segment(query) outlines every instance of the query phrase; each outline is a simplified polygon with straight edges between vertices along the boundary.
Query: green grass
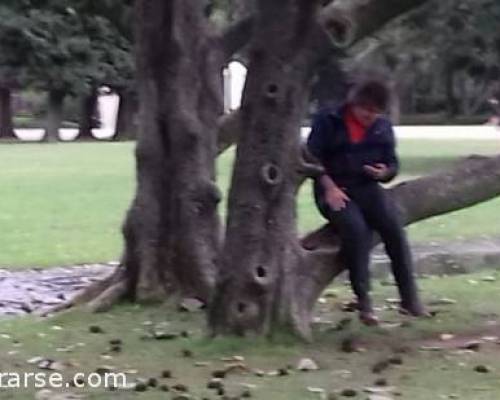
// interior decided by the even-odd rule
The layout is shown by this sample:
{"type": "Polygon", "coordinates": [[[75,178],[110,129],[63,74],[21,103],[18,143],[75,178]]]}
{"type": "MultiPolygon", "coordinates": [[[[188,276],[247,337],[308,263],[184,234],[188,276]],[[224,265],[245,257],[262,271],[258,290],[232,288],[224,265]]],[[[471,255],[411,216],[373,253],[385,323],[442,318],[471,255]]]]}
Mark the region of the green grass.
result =
{"type": "MultiPolygon", "coordinates": [[[[484,344],[480,352],[468,354],[456,354],[457,344],[446,350],[434,352],[420,352],[420,346],[430,340],[440,343],[439,336],[444,333],[453,334],[465,340],[500,334],[500,326],[492,327],[492,321],[498,322],[498,303],[500,299],[500,282],[482,282],[480,273],[476,275],[420,280],[423,296],[428,301],[444,297],[456,299],[458,304],[439,307],[437,317],[430,320],[410,321],[403,327],[368,328],[361,326],[353,315],[339,312],[339,302],[349,299],[350,295],[344,286],[336,287],[337,298],[331,299],[320,309],[321,318],[332,320],[330,325],[317,325],[314,344],[305,344],[284,333],[271,341],[261,338],[227,338],[207,339],[203,330],[204,320],[202,314],[181,314],[173,312],[170,306],[150,307],[123,305],[106,314],[92,315],[79,311],[59,315],[51,319],[40,320],[29,318],[0,321],[0,345],[2,372],[20,371],[41,372],[26,362],[32,357],[40,356],[73,363],[64,373],[68,381],[75,372],[89,373],[103,365],[115,366],[117,372],[135,368],[139,373],[129,376],[130,381],[140,378],[159,377],[162,371],[168,369],[172,371],[174,379],[160,381],[170,385],[181,383],[188,385],[195,398],[207,395],[206,384],[212,370],[225,367],[220,358],[237,355],[244,356],[247,367],[270,371],[296,364],[301,357],[311,357],[321,366],[320,371],[308,373],[292,372],[290,376],[257,378],[251,374],[232,374],[226,379],[229,395],[240,394],[242,382],[256,385],[253,398],[267,400],[313,400],[319,397],[306,391],[308,387],[320,387],[332,392],[350,388],[359,390],[372,385],[376,378],[383,377],[402,394],[402,399],[420,400],[439,399],[441,395],[458,394],[460,399],[497,400],[500,387],[500,346],[496,344],[484,344]],[[167,341],[145,340],[140,339],[150,329],[144,324],[148,322],[154,326],[162,325],[170,332],[190,331],[190,337],[167,341]],[[409,352],[402,355],[403,365],[391,367],[380,375],[373,374],[370,369],[377,362],[391,355],[399,348],[408,348],[409,352]],[[348,355],[339,351],[340,343],[347,337],[354,338],[365,351],[348,355]],[[113,353],[112,358],[102,358],[109,348],[108,340],[119,337],[124,343],[122,353],[113,353]],[[337,322],[346,317],[354,319],[347,329],[339,332],[333,329],[337,322]],[[485,364],[494,370],[489,374],[480,374],[472,371],[477,364],[485,364]],[[89,325],[98,325],[104,329],[104,334],[89,334],[89,325]],[[194,355],[191,359],[182,356],[183,349],[190,349],[194,355]],[[56,348],[74,346],[70,352],[57,352],[56,348]],[[196,367],[195,362],[211,362],[210,367],[196,367]],[[346,370],[352,373],[344,376],[340,372],[346,370]],[[469,279],[475,279],[479,283],[472,285],[469,279]]],[[[166,399],[173,398],[154,388],[143,394],[129,392],[110,392],[102,389],[84,391],[90,399],[166,399]]],[[[33,399],[34,388],[20,391],[2,390],[0,397],[4,399],[33,399]]],[[[377,304],[383,304],[385,298],[395,296],[395,288],[376,283],[375,290],[377,304]]],[[[406,320],[392,311],[385,311],[380,314],[385,321],[400,322],[406,320]]],[[[359,394],[357,398],[365,400],[368,396],[359,394]]]]}
{"type": "MultiPolygon", "coordinates": [[[[133,143],[68,143],[55,145],[41,144],[6,144],[0,146],[0,157],[2,164],[0,175],[0,225],[2,232],[0,243],[0,267],[48,266],[113,260],[119,257],[122,244],[120,226],[134,190],[134,174],[133,143]]],[[[419,241],[448,240],[499,235],[497,220],[500,198],[473,208],[423,222],[410,228],[411,239],[419,241]]],[[[406,140],[401,143],[400,150],[403,161],[403,178],[413,177],[430,172],[453,163],[456,158],[470,153],[491,154],[500,152],[500,142],[482,141],[428,141],[406,140]]],[[[306,183],[302,189],[298,201],[299,227],[303,233],[324,223],[315,208],[310,191],[311,185],[306,183]]],[[[223,190],[228,190],[234,151],[228,151],[218,161],[219,181],[223,190]]]]}
{"type": "Polygon", "coordinates": [[[45,145],[35,144],[6,145],[0,147],[0,156],[4,166],[0,175],[0,186],[2,193],[0,212],[0,224],[2,231],[0,264],[4,266],[53,265],[112,260],[117,258],[121,246],[120,225],[134,186],[131,144],[80,144],[45,145]]]}

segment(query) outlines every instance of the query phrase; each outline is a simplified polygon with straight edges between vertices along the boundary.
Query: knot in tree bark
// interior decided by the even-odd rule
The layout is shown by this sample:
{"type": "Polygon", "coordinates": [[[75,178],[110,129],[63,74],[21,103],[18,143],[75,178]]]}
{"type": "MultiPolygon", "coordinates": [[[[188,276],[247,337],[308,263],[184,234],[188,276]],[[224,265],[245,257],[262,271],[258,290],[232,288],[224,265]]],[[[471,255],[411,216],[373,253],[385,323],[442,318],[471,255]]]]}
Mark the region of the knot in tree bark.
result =
{"type": "Polygon", "coordinates": [[[261,171],[261,175],[262,181],[266,184],[270,186],[274,186],[278,185],[282,182],[283,178],[283,174],[281,168],[276,165],[272,163],[267,163],[262,166],[261,171]]]}

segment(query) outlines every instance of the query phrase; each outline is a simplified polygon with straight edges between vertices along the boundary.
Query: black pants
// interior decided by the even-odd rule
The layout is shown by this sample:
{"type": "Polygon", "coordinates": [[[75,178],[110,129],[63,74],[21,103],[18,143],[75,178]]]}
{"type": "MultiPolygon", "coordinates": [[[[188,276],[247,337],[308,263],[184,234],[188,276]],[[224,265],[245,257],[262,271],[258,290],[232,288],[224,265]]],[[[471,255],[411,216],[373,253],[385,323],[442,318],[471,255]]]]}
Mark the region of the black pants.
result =
{"type": "Polygon", "coordinates": [[[379,233],[391,262],[392,271],[398,287],[403,307],[408,308],[415,306],[419,302],[416,284],[413,274],[413,265],[410,250],[405,231],[398,217],[396,206],[386,194],[379,184],[374,182],[346,188],[345,192],[352,200],[347,203],[347,207],[339,211],[335,211],[325,203],[323,198],[318,199],[318,206],[321,212],[334,226],[338,232],[341,240],[341,254],[349,269],[350,279],[353,291],[358,298],[361,309],[367,311],[371,309],[371,301],[369,296],[370,286],[369,261],[374,231],[379,233]]]}

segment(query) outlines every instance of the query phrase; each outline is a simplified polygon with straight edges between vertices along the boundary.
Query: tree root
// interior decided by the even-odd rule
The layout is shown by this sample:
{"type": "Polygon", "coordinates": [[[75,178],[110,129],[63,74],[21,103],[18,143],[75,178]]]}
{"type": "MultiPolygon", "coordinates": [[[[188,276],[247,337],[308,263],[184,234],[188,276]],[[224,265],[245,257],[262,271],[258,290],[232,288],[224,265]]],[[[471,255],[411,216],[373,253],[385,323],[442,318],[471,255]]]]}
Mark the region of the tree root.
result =
{"type": "Polygon", "coordinates": [[[126,279],[122,278],[117,282],[113,284],[106,289],[97,297],[93,300],[88,303],[87,307],[90,311],[95,313],[108,311],[113,305],[124,297],[127,292],[128,287],[128,283],[126,279]]]}
{"type": "Polygon", "coordinates": [[[87,304],[90,310],[96,312],[111,308],[112,304],[124,296],[127,289],[127,280],[125,274],[125,270],[119,266],[110,276],[100,281],[96,282],[79,292],[73,297],[67,301],[45,310],[40,311],[37,315],[44,317],[83,305],[87,304]],[[111,302],[112,298],[115,301],[111,302]]]}

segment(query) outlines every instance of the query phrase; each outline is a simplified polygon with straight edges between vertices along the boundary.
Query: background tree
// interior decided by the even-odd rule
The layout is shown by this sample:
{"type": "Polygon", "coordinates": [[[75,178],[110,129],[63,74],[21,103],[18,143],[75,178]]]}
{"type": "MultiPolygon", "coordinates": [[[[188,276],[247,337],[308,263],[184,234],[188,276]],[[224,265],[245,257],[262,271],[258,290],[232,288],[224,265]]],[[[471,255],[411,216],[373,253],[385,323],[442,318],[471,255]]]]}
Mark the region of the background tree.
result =
{"type": "MultiPolygon", "coordinates": [[[[15,2],[7,0],[3,6],[19,23],[15,25],[11,24],[9,34],[16,39],[19,48],[23,49],[22,68],[22,86],[48,92],[47,131],[46,140],[57,140],[59,127],[61,123],[64,100],[67,95],[86,95],[93,104],[95,97],[93,93],[98,85],[120,83],[131,80],[133,66],[131,52],[131,41],[122,34],[123,26],[117,26],[116,16],[111,20],[110,3],[106,13],[100,9],[107,17],[97,14],[93,2],[72,2],[65,0],[30,0],[15,2]]],[[[82,119],[83,131],[88,134],[90,117],[88,112],[82,119]]],[[[20,52],[10,53],[15,56],[20,52]]],[[[87,109],[93,108],[92,103],[87,109]]]]}
{"type": "Polygon", "coordinates": [[[0,7],[0,36],[2,39],[0,42],[0,138],[9,139],[14,139],[13,122],[12,97],[12,90],[20,85],[25,78],[24,59],[25,53],[28,49],[24,41],[18,35],[19,27],[25,26],[28,22],[25,17],[15,12],[6,5],[2,4],[0,7]]]}
{"type": "Polygon", "coordinates": [[[427,5],[416,12],[392,24],[377,35],[376,43],[363,59],[363,63],[374,63],[385,66],[386,70],[395,76],[401,102],[403,114],[433,113],[446,111],[450,117],[469,116],[484,113],[487,109],[487,100],[498,85],[499,67],[499,53],[496,44],[498,37],[497,29],[500,18],[500,7],[497,2],[489,0],[481,0],[473,2],[467,0],[455,1],[430,1],[427,5]]]}

